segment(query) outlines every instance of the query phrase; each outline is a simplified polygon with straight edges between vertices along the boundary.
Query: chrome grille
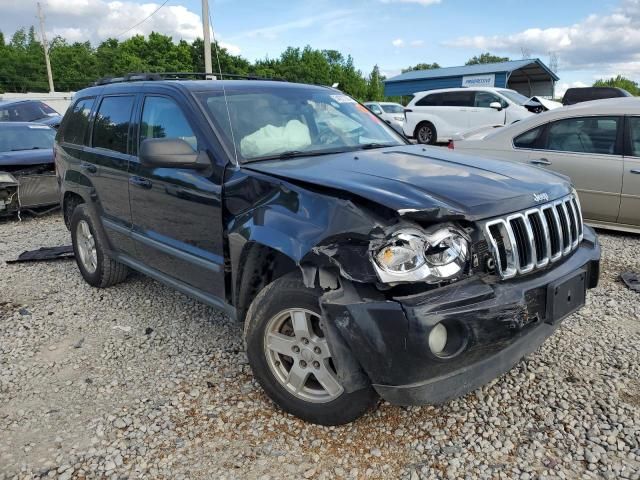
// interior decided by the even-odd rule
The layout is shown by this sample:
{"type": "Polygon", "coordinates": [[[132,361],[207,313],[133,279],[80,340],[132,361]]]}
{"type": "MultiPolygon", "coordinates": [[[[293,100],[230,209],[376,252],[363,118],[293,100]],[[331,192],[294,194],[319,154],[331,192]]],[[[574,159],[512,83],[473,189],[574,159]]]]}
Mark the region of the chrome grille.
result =
{"type": "Polygon", "coordinates": [[[484,223],[484,231],[491,248],[497,271],[503,279],[525,274],[544,267],[568,255],[577,248],[583,237],[583,225],[580,204],[576,195],[572,194],[559,200],[501,218],[493,219],[484,223]]]}

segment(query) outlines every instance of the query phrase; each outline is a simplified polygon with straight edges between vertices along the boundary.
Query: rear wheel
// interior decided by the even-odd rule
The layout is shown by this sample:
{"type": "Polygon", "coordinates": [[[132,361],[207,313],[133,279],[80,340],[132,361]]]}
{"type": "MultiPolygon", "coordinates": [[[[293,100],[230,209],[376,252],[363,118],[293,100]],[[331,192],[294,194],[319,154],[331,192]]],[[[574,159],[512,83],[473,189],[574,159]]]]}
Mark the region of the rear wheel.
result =
{"type": "Polygon", "coordinates": [[[106,252],[106,238],[100,229],[97,221],[86,204],[80,204],[75,208],[71,217],[70,228],[74,253],[79,270],[86,282],[95,287],[105,288],[124,281],[128,273],[128,267],[110,258],[106,252]]]}
{"type": "Polygon", "coordinates": [[[423,144],[428,144],[432,145],[436,143],[437,137],[437,133],[435,127],[430,122],[424,122],[419,124],[416,130],[414,135],[418,143],[423,144]]]}
{"type": "Polygon", "coordinates": [[[307,421],[325,425],[339,425],[355,420],[375,404],[377,396],[371,386],[351,393],[346,392],[337,375],[336,366],[323,330],[323,321],[319,307],[320,291],[306,288],[298,275],[290,274],[276,280],[261,291],[251,305],[247,314],[246,338],[248,359],[256,378],[273,401],[286,411],[307,421]]]}

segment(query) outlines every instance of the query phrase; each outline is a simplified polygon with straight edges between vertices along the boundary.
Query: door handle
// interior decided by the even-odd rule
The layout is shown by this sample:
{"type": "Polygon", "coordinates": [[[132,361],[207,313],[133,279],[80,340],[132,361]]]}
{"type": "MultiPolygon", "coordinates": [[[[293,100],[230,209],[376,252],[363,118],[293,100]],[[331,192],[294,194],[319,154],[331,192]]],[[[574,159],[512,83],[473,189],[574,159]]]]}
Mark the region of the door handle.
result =
{"type": "Polygon", "coordinates": [[[140,187],[140,188],[149,189],[152,187],[152,182],[149,180],[145,178],[136,176],[133,176],[129,178],[129,183],[132,185],[140,187]]]}
{"type": "Polygon", "coordinates": [[[630,170],[630,173],[635,174],[640,174],[640,169],[634,169],[630,170]]]}
{"type": "Polygon", "coordinates": [[[552,164],[552,162],[545,158],[541,158],[539,159],[535,159],[530,161],[530,163],[537,165],[547,165],[547,166],[552,164]]]}
{"type": "Polygon", "coordinates": [[[81,162],[80,167],[85,170],[91,173],[96,173],[97,171],[97,167],[93,164],[85,162],[81,162]]]}

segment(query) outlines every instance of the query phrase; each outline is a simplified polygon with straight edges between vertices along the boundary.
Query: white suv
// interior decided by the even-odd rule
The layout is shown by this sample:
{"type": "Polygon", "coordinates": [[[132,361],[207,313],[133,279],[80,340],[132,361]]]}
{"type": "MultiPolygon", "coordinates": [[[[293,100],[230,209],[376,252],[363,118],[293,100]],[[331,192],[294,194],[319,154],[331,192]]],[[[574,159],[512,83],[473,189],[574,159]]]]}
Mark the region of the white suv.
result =
{"type": "Polygon", "coordinates": [[[449,141],[454,134],[474,128],[492,125],[507,125],[533,115],[524,105],[529,102],[528,98],[513,90],[498,88],[452,88],[417,92],[407,106],[405,113],[404,132],[407,137],[416,139],[418,143],[429,144],[449,141]]]}

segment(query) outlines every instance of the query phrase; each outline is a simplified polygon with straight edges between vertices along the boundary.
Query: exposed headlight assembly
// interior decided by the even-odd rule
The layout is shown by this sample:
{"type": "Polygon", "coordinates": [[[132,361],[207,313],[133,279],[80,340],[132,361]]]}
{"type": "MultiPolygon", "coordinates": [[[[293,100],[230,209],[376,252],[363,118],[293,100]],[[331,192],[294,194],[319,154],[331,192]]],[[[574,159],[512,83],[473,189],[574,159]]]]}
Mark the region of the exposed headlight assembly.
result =
{"type": "Polygon", "coordinates": [[[469,259],[469,238],[465,233],[453,227],[446,226],[427,232],[418,229],[408,228],[399,230],[393,233],[381,248],[377,248],[372,251],[372,260],[379,279],[384,283],[418,282],[437,283],[455,278],[464,271],[469,259]]]}

